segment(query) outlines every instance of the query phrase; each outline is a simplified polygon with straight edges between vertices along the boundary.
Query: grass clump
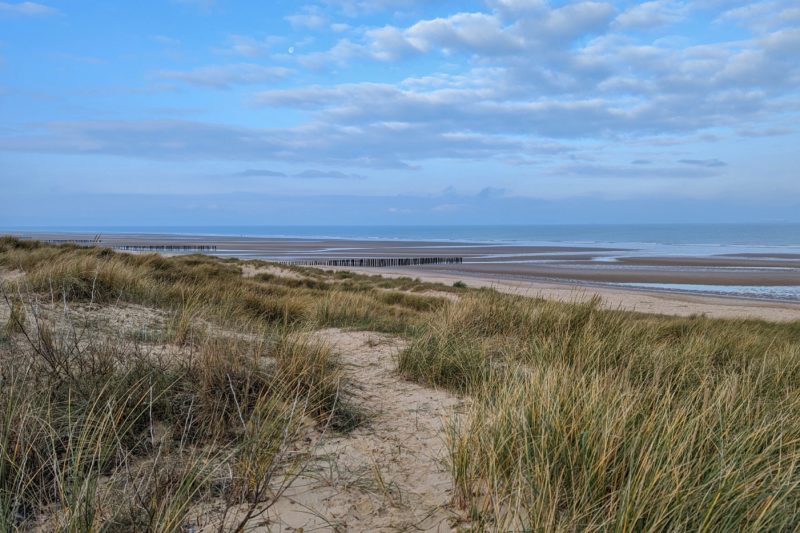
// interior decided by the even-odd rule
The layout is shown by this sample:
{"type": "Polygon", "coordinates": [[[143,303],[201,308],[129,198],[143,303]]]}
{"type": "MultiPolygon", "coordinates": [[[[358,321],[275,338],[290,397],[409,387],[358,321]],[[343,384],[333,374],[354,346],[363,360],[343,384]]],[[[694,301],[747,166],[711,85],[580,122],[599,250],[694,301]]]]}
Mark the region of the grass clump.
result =
{"type": "Polygon", "coordinates": [[[290,389],[298,391],[308,400],[307,411],[339,431],[350,431],[364,421],[364,415],[350,402],[345,393],[347,385],[337,364],[330,347],[320,341],[311,340],[307,335],[292,335],[281,338],[276,344],[271,354],[275,360],[276,377],[290,389]]]}
{"type": "Polygon", "coordinates": [[[250,340],[220,337],[195,337],[193,345],[162,357],[112,332],[87,332],[81,323],[53,323],[52,317],[37,316],[0,351],[0,531],[21,531],[36,527],[48,530],[82,530],[176,531],[191,525],[189,513],[208,501],[216,511],[204,517],[205,524],[244,524],[265,511],[303,468],[303,457],[294,447],[312,419],[325,428],[334,420],[338,429],[350,429],[359,421],[347,402],[336,363],[324,347],[307,343],[302,337],[250,340]]]}
{"type": "Polygon", "coordinates": [[[22,332],[27,322],[27,316],[21,298],[12,297],[9,298],[10,310],[8,318],[2,330],[2,338],[7,338],[15,333],[22,332]]]}
{"type": "Polygon", "coordinates": [[[689,392],[678,394],[671,390],[637,385],[624,377],[607,374],[587,374],[563,365],[492,371],[462,424],[451,426],[449,444],[457,492],[462,504],[479,520],[501,530],[544,531],[586,529],[627,531],[654,530],[794,530],[798,525],[800,470],[800,426],[796,421],[797,399],[788,398],[777,404],[758,402],[749,381],[753,376],[729,376],[722,380],[710,379],[689,392]]]}
{"type": "Polygon", "coordinates": [[[392,333],[401,333],[420,324],[424,317],[419,308],[432,309],[440,305],[440,299],[400,293],[400,296],[382,291],[366,290],[353,291],[343,290],[335,290],[325,294],[316,302],[313,322],[320,327],[335,327],[377,331],[392,333]]]}
{"type": "Polygon", "coordinates": [[[1,240],[0,263],[27,269],[25,278],[3,287],[2,305],[9,314],[0,351],[0,530],[117,531],[175,531],[200,527],[240,531],[267,511],[305,467],[311,444],[300,446],[310,429],[348,431],[364,420],[360,412],[352,406],[336,360],[326,346],[311,341],[283,315],[276,318],[255,313],[234,299],[240,295],[269,292],[257,282],[242,280],[238,267],[211,259],[183,258],[173,261],[153,256],[128,257],[93,249],[33,246],[1,240]],[[164,322],[160,334],[136,335],[96,320],[119,301],[148,302],[164,309],[164,322]]]}
{"type": "MultiPolygon", "coordinates": [[[[444,304],[442,299],[410,293],[432,287],[409,278],[393,280],[342,272],[323,272],[315,269],[286,266],[280,268],[298,277],[280,276],[266,270],[246,279],[242,274],[242,262],[199,255],[190,255],[166,258],[155,254],[125,254],[106,249],[67,245],[53,246],[7,238],[0,245],[0,266],[25,272],[25,285],[33,291],[44,295],[52,302],[66,300],[106,304],[120,301],[170,310],[175,316],[173,333],[178,341],[192,334],[188,324],[199,319],[209,320],[226,326],[245,327],[258,331],[266,325],[293,328],[325,326],[348,327],[393,332],[401,332],[422,322],[421,314],[436,310],[444,304]]],[[[251,261],[247,264],[254,268],[270,268],[268,263],[251,261]]],[[[436,286],[440,291],[450,288],[436,286]]]]}
{"type": "Polygon", "coordinates": [[[466,415],[449,426],[448,442],[458,501],[482,528],[501,530],[550,531],[598,530],[759,530],[790,531],[800,527],[800,342],[797,324],[771,324],[744,320],[722,321],[702,317],[672,318],[601,309],[597,300],[570,304],[515,297],[485,291],[468,294],[444,309],[422,329],[399,359],[401,372],[412,378],[466,393],[473,397],[466,415]]]}

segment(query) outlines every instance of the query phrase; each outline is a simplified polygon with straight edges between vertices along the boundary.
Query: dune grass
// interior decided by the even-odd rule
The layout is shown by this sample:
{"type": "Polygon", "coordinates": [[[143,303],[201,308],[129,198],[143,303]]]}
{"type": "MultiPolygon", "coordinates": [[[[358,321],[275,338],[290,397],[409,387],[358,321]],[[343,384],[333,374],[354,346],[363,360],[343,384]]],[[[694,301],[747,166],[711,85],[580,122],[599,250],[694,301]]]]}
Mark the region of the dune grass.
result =
{"type": "Polygon", "coordinates": [[[307,334],[316,323],[315,293],[297,295],[282,285],[242,279],[239,265],[204,257],[168,258],[119,254],[101,249],[47,246],[4,238],[0,242],[0,266],[25,272],[24,279],[3,284],[2,304],[6,310],[0,341],[0,530],[117,531],[177,531],[202,526],[237,532],[262,515],[304,468],[310,445],[299,446],[310,432],[349,431],[364,421],[364,415],[350,403],[348,385],[330,349],[307,334]],[[126,302],[163,310],[164,321],[158,334],[131,335],[113,325],[103,327],[95,318],[126,302]]]}
{"type": "MultiPolygon", "coordinates": [[[[74,336],[72,327],[53,330],[42,318],[29,326],[21,326],[22,335],[3,354],[0,386],[0,530],[27,530],[35,525],[46,530],[93,531],[109,528],[126,531],[177,531],[187,524],[189,510],[204,498],[217,498],[235,509],[268,506],[279,477],[296,467],[287,453],[291,442],[299,435],[305,419],[312,417],[322,421],[347,414],[346,402],[328,396],[339,392],[331,385],[324,389],[312,387],[313,395],[296,384],[310,378],[301,373],[314,371],[313,383],[339,381],[334,367],[284,362],[278,370],[261,365],[261,347],[247,343],[209,339],[197,345],[198,353],[180,360],[162,360],[114,336],[74,336]]],[[[305,358],[303,350],[296,350],[287,357],[305,358]]]]}
{"type": "Polygon", "coordinates": [[[310,429],[347,432],[365,421],[348,400],[348,386],[329,348],[307,334],[329,326],[388,332],[405,336],[410,343],[397,359],[405,377],[467,396],[466,412],[448,421],[446,438],[455,488],[454,503],[466,513],[473,529],[499,531],[797,531],[800,519],[800,324],[655,316],[602,308],[599,301],[561,303],[477,290],[345,272],[247,262],[255,275],[243,277],[244,262],[193,255],[167,258],[152,254],[122,254],[99,248],[55,246],[0,237],[0,268],[23,271],[26,276],[6,285],[7,308],[0,339],[0,530],[39,528],[62,530],[176,531],[205,521],[234,532],[260,516],[304,467],[304,456],[296,448],[310,429]],[[164,324],[138,333],[101,330],[71,308],[103,310],[130,303],[161,311],[164,324]],[[457,294],[452,301],[425,292],[457,294]],[[197,509],[215,508],[200,517],[197,509]]]}
{"type": "MultiPolygon", "coordinates": [[[[423,283],[408,279],[390,280],[341,272],[322,273],[316,270],[296,267],[286,268],[303,273],[312,272],[302,280],[265,273],[251,278],[242,278],[241,261],[194,255],[167,258],[154,254],[124,254],[101,248],[86,248],[72,245],[50,246],[8,238],[0,238],[0,266],[26,272],[25,284],[33,291],[45,294],[53,301],[64,299],[105,303],[122,301],[169,309],[189,315],[177,317],[176,336],[186,335],[189,318],[206,318],[225,325],[234,325],[239,329],[257,330],[266,326],[299,327],[354,327],[390,332],[402,332],[421,323],[419,311],[443,307],[445,299],[403,292],[425,287],[423,283]]],[[[268,264],[252,260],[251,265],[262,266],[268,264]]]]}
{"type": "Polygon", "coordinates": [[[483,292],[469,294],[431,319],[400,358],[400,370],[412,378],[466,393],[472,398],[468,412],[449,426],[448,441],[458,500],[480,527],[496,530],[553,531],[595,530],[614,531],[690,530],[713,531],[793,531],[800,525],[800,324],[772,324],[742,320],[720,321],[701,317],[672,318],[601,309],[598,301],[567,304],[483,292]]]}

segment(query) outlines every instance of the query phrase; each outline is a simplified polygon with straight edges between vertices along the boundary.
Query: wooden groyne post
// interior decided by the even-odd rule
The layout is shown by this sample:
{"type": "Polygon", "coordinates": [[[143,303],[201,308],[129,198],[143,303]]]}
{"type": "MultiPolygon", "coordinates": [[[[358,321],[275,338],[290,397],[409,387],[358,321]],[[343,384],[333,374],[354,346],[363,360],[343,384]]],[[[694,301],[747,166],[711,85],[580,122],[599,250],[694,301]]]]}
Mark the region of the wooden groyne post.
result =
{"type": "Polygon", "coordinates": [[[352,258],[330,259],[307,259],[282,262],[288,264],[300,266],[355,267],[371,267],[376,268],[410,266],[435,265],[442,265],[463,264],[463,257],[411,257],[377,258],[352,258]]]}
{"type": "Polygon", "coordinates": [[[218,249],[216,245],[201,245],[177,244],[175,245],[114,245],[113,248],[118,250],[129,251],[153,251],[176,252],[214,252],[218,249]]]}

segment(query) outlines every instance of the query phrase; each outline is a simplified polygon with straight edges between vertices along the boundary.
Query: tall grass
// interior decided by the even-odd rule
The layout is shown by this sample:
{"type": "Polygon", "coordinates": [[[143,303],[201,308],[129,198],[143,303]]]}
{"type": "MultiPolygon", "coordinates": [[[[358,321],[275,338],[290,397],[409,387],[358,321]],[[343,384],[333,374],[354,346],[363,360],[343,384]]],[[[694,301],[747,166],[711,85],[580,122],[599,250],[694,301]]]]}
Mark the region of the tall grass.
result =
{"type": "Polygon", "coordinates": [[[224,516],[208,520],[242,525],[265,511],[302,467],[302,455],[290,452],[310,420],[317,419],[323,428],[332,420],[343,421],[337,427],[352,427],[354,418],[334,361],[326,349],[306,343],[299,337],[278,340],[276,345],[213,338],[206,339],[191,353],[164,361],[117,337],[70,338],[72,328],[52,328],[40,317],[11,339],[0,370],[0,531],[15,531],[37,526],[48,530],[93,531],[111,527],[122,530],[177,531],[187,526],[190,511],[202,501],[222,497],[224,516]],[[264,364],[263,356],[278,357],[275,365],[264,364]]]}
{"type": "Polygon", "coordinates": [[[129,302],[173,310],[176,316],[173,333],[179,341],[190,333],[189,324],[195,319],[204,318],[223,325],[260,332],[266,325],[285,328],[331,326],[399,332],[423,322],[419,314],[444,306],[444,299],[401,292],[425,286],[410,279],[391,280],[340,273],[321,274],[315,270],[294,268],[308,277],[297,279],[264,273],[251,278],[244,278],[237,260],[224,261],[211,257],[195,255],[165,258],[155,254],[136,255],[117,253],[107,249],[72,246],[50,246],[8,238],[0,238],[0,266],[25,271],[25,285],[33,291],[46,295],[51,301],[70,300],[102,303],[129,302]]]}
{"type": "Polygon", "coordinates": [[[117,255],[93,250],[30,247],[25,243],[8,254],[0,253],[0,260],[28,270],[23,282],[3,287],[1,304],[10,310],[0,350],[0,531],[39,529],[66,531],[177,531],[201,525],[239,532],[264,513],[303,469],[306,455],[297,448],[310,425],[346,431],[361,422],[361,415],[351,405],[336,360],[328,348],[305,339],[305,334],[254,316],[239,308],[216,311],[201,299],[225,288],[193,285],[199,279],[223,278],[233,287],[239,269],[202,261],[187,268],[183,262],[176,273],[157,258],[137,259],[133,266],[117,255]],[[117,301],[156,302],[174,311],[166,324],[168,346],[141,344],[117,329],[105,329],[73,307],[77,302],[97,312],[117,301]],[[240,323],[241,331],[224,330],[223,324],[240,323]],[[155,271],[172,280],[159,282],[155,271]],[[158,268],[146,270],[152,261],[158,268]]]}
{"type": "Polygon", "coordinates": [[[174,531],[209,521],[224,530],[238,531],[263,514],[303,467],[303,455],[292,452],[310,425],[347,431],[364,420],[348,400],[348,386],[330,349],[306,335],[320,327],[345,327],[397,333],[409,336],[409,347],[399,355],[398,368],[406,377],[470,396],[466,412],[449,422],[446,433],[457,504],[468,512],[476,530],[570,531],[581,530],[624,531],[799,531],[800,527],[800,324],[700,318],[673,318],[602,309],[598,300],[570,304],[436,285],[293,267],[294,278],[266,272],[244,279],[238,261],[195,256],[126,255],[95,248],[50,246],[0,237],[0,266],[26,272],[7,295],[8,319],[0,331],[0,530],[38,528],[86,531],[98,529],[174,531]],[[122,301],[161,308],[169,318],[160,339],[175,349],[168,357],[117,332],[98,332],[93,325],[64,324],[51,315],[76,301],[93,309],[122,301]],[[198,503],[222,501],[218,516],[202,518],[198,503]],[[414,293],[433,289],[458,293],[456,302],[414,293]]]}
{"type": "Polygon", "coordinates": [[[800,527],[800,344],[798,324],[777,325],[748,321],[722,321],[703,318],[667,318],[600,309],[597,302],[566,304],[482,292],[472,294],[440,312],[400,356],[400,369],[413,378],[465,392],[473,396],[467,413],[449,426],[448,440],[458,502],[472,514],[476,524],[487,529],[541,531],[612,530],[791,531],[800,527]]]}

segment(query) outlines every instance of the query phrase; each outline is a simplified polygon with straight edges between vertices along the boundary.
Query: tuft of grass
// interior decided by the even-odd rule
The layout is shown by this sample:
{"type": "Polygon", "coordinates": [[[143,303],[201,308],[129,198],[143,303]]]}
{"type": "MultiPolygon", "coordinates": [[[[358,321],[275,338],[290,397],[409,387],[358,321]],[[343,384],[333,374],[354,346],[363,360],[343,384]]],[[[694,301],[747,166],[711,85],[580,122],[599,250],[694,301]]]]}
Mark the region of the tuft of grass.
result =
{"type": "Polygon", "coordinates": [[[304,468],[306,456],[295,451],[302,433],[313,423],[320,428],[352,429],[362,418],[346,399],[346,386],[330,350],[296,332],[290,337],[221,335],[206,329],[186,338],[183,347],[175,343],[166,359],[116,330],[100,330],[71,309],[71,301],[59,302],[54,314],[28,294],[32,319],[18,322],[10,342],[0,350],[0,531],[21,531],[29,529],[83,531],[103,530],[174,531],[193,526],[191,518],[200,508],[212,509],[206,521],[239,531],[266,511],[304,468]]]}
{"type": "Polygon", "coordinates": [[[786,531],[796,529],[800,498],[800,425],[797,420],[798,398],[790,396],[776,403],[760,401],[756,373],[743,376],[707,377],[700,385],[683,393],[636,383],[627,376],[610,373],[586,373],[564,364],[492,370],[463,421],[448,428],[451,464],[460,503],[492,528],[503,530],[571,531],[576,529],[633,530],[786,531]]]}
{"type": "MultiPolygon", "coordinates": [[[[423,316],[444,306],[444,300],[411,293],[424,290],[452,291],[451,286],[426,284],[409,278],[388,279],[340,271],[326,272],[316,269],[283,265],[281,269],[293,272],[293,277],[262,273],[250,278],[242,278],[241,261],[194,255],[165,258],[156,254],[125,254],[106,249],[67,245],[53,246],[6,238],[0,246],[0,266],[25,271],[24,285],[51,301],[71,300],[103,304],[121,301],[166,309],[174,315],[171,331],[178,341],[186,341],[192,334],[192,324],[205,319],[227,327],[245,327],[254,332],[273,327],[296,328],[327,326],[369,329],[399,333],[424,321],[423,316]]],[[[269,263],[249,261],[254,267],[268,267],[269,263]]]]}
{"type": "Polygon", "coordinates": [[[350,431],[362,423],[365,415],[352,404],[347,394],[347,385],[330,347],[318,341],[311,340],[307,335],[290,334],[284,336],[277,341],[272,352],[275,362],[276,379],[282,383],[287,389],[301,393],[308,401],[307,412],[312,413],[320,420],[326,420],[331,427],[340,431],[350,431]]]}
{"type": "MultiPolygon", "coordinates": [[[[166,365],[111,338],[81,346],[78,352],[53,357],[69,367],[54,366],[34,347],[15,342],[0,374],[0,529],[6,531],[26,530],[37,525],[47,530],[91,531],[110,528],[172,532],[187,526],[190,512],[204,502],[222,499],[224,514],[215,519],[223,523],[232,519],[245,523],[270,506],[276,497],[275,487],[287,487],[303,466],[303,457],[291,451],[309,417],[319,417],[324,428],[328,419],[345,420],[345,402],[338,403],[328,395],[343,393],[323,384],[334,380],[336,369],[331,361],[319,369],[322,346],[309,355],[310,346],[298,342],[291,350],[291,359],[313,361],[302,367],[295,361],[295,375],[287,368],[288,348],[279,348],[278,372],[260,363],[263,348],[219,339],[207,340],[196,357],[166,365]]],[[[72,345],[61,341],[62,330],[56,330],[49,344],[57,352],[72,345]]]]}
{"type": "Polygon", "coordinates": [[[569,304],[508,296],[479,290],[442,309],[420,330],[399,360],[400,370],[408,377],[469,394],[472,398],[466,414],[448,425],[448,443],[457,501],[481,528],[495,530],[554,531],[595,530],[756,530],[791,531],[800,526],[800,342],[796,324],[771,324],[755,321],[664,317],[601,309],[599,300],[569,304]]]}
{"type": "Polygon", "coordinates": [[[378,300],[388,305],[397,306],[419,312],[424,312],[436,310],[441,308],[446,304],[446,300],[442,298],[426,296],[397,291],[382,291],[377,294],[378,300]]]}
{"type": "Polygon", "coordinates": [[[172,337],[173,343],[179,346],[185,345],[190,341],[193,336],[193,325],[195,324],[201,308],[202,302],[202,296],[196,291],[181,294],[181,302],[174,314],[168,328],[169,333],[172,337]]]}
{"type": "Polygon", "coordinates": [[[9,298],[8,302],[10,309],[9,316],[2,332],[4,337],[7,338],[14,334],[24,331],[27,321],[27,316],[22,299],[17,297],[9,298]]]}
{"type": "Polygon", "coordinates": [[[316,324],[322,326],[348,328],[396,333],[400,333],[418,323],[420,314],[412,309],[391,303],[393,297],[387,297],[378,292],[370,291],[361,291],[353,292],[345,290],[330,291],[317,302],[314,317],[316,324]]]}

